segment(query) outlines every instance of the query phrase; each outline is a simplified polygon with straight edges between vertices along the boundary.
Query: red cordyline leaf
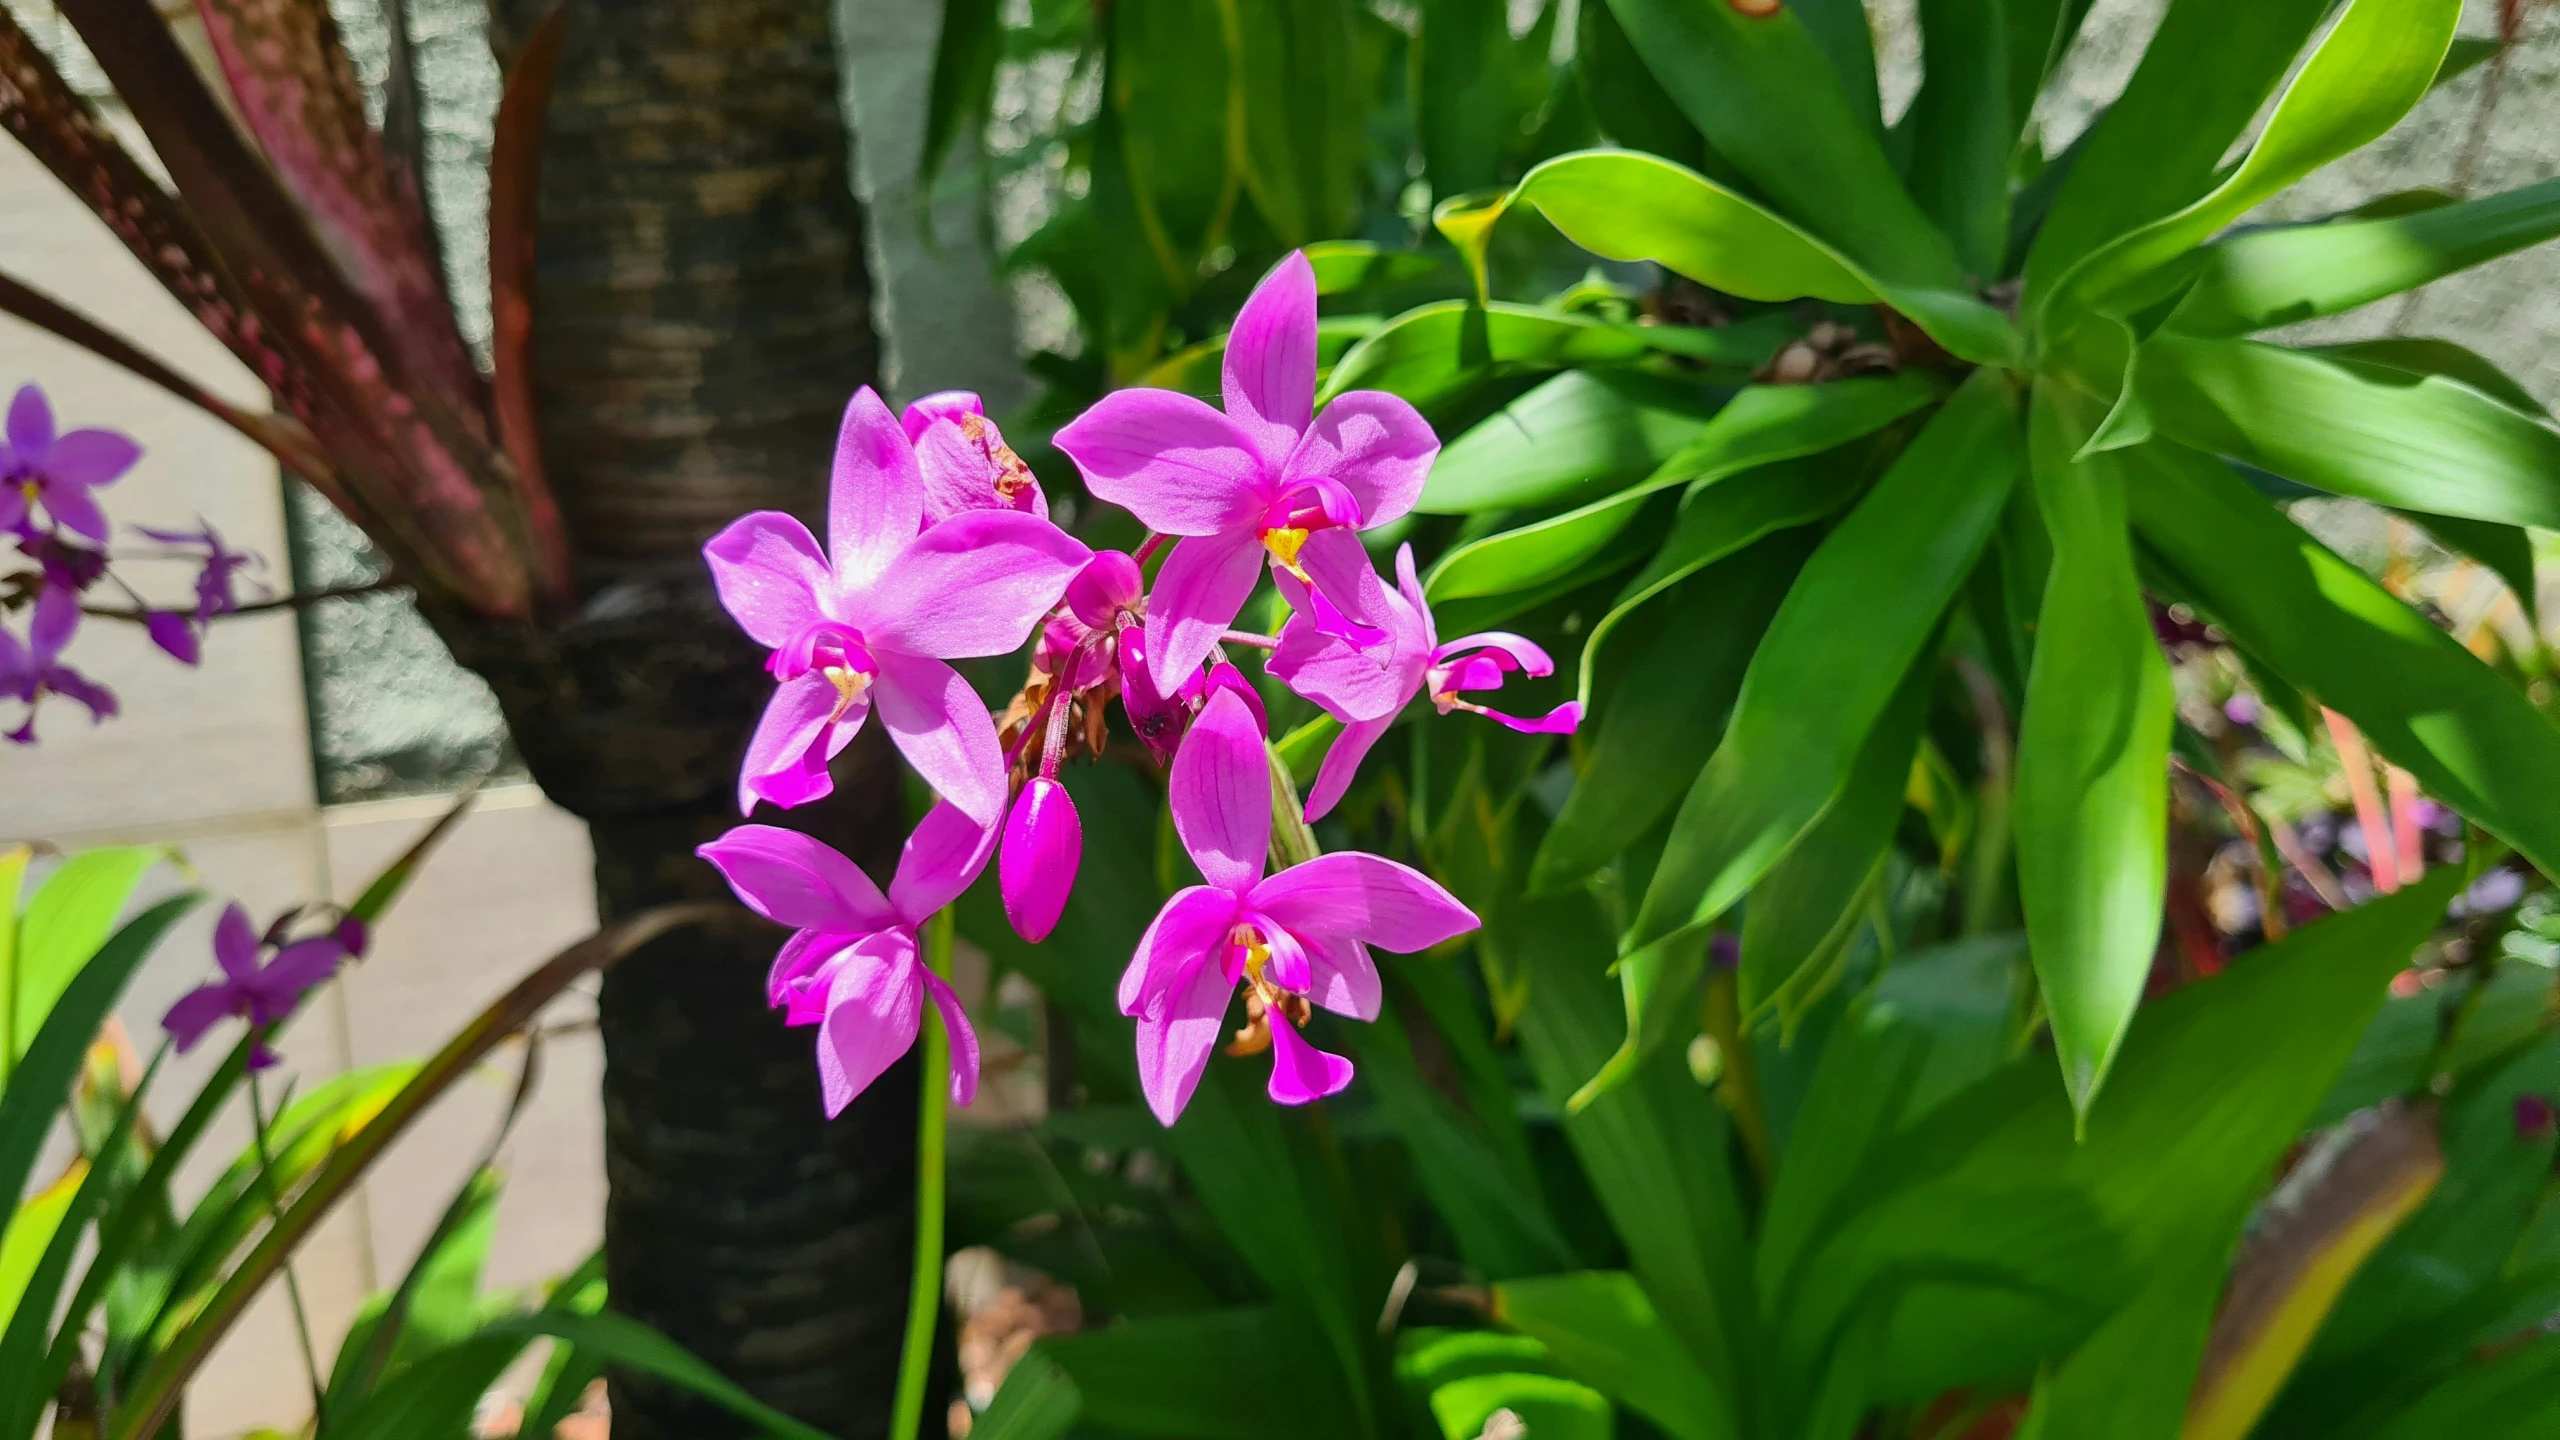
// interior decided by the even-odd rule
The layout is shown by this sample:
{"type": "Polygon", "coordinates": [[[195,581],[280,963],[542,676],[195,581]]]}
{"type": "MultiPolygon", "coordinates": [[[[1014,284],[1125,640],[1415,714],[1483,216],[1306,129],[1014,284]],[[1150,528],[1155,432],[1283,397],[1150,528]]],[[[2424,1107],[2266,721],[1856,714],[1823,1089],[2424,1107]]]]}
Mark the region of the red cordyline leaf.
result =
{"type": "MultiPolygon", "coordinates": [[[[179,189],[174,199],[120,149],[4,13],[0,11],[0,119],[82,197],[215,335],[252,367],[325,459],[277,453],[320,485],[386,549],[401,572],[432,597],[494,618],[521,617],[567,596],[566,541],[540,480],[520,475],[496,442],[488,389],[470,366],[444,298],[417,189],[366,126],[334,27],[301,11],[297,0],[205,0],[226,66],[253,98],[240,107],[288,156],[274,161],[250,148],[146,0],[72,0],[61,7],[115,83],[179,189]]],[[[61,316],[95,328],[57,301],[34,320],[67,335],[61,316]]]]}
{"type": "MultiPolygon", "coordinates": [[[[566,532],[544,473],[539,449],[531,361],[531,313],[540,153],[549,103],[566,26],[566,9],[555,9],[533,32],[507,76],[495,120],[490,166],[489,258],[492,305],[493,396],[498,433],[532,510],[536,532],[560,544],[566,532]]],[[[554,562],[563,574],[568,564],[565,551],[554,562]]]]}

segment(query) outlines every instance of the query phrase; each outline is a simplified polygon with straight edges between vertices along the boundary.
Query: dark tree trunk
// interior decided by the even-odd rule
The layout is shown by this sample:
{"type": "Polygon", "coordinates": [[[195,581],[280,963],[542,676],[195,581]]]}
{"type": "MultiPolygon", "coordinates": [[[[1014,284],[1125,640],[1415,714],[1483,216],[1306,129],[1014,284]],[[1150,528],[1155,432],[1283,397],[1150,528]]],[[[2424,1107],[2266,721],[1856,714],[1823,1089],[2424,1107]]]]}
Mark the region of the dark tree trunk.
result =
{"type": "MultiPolygon", "coordinates": [[[[821,513],[835,429],[847,395],[878,373],[860,212],[852,195],[826,0],[568,0],[569,30],[543,154],[534,359],[545,463],[571,528],[584,600],[577,616],[534,630],[498,630],[450,614],[435,618],[459,658],[493,682],[525,760],[550,797],[590,823],[603,916],[727,892],[692,849],[735,822],[736,761],[772,683],[711,596],[697,547],[726,520],[757,507],[821,513]]],[[[910,1268],[916,1067],[896,1068],[834,1123],[822,1118],[808,1030],[786,1030],[764,1004],[763,977],[780,932],[745,921],[671,935],[611,971],[602,987],[609,1283],[614,1306],[658,1327],[767,1401],[848,1440],[882,1434],[894,1383],[910,1268]]],[[[806,822],[879,874],[903,831],[898,776],[886,748],[871,735],[838,765],[839,792],[806,822]]],[[[629,1375],[612,1377],[616,1440],[727,1435],[741,1428],[723,1412],[629,1375]]],[[[508,56],[549,0],[497,0],[493,39],[508,56]]]]}

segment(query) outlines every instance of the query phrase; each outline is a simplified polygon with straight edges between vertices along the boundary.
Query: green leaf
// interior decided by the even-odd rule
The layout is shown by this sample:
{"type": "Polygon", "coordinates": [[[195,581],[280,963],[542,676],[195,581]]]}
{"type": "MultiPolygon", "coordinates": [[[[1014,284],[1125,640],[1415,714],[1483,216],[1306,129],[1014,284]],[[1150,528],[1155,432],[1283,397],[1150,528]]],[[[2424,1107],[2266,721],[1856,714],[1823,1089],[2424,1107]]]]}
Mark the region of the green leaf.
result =
{"type": "Polygon", "coordinates": [[[2523,527],[2444,516],[2407,514],[2407,518],[2431,534],[2438,542],[2488,568],[2504,582],[2529,618],[2537,616],[2538,595],[2532,537],[2523,527]]]}
{"type": "Polygon", "coordinates": [[[2021,113],[2012,111],[2009,15],[2000,0],[1923,0],[1920,16],[1925,48],[1924,79],[1906,120],[1913,150],[1908,180],[1919,205],[1951,239],[1959,264],[1977,285],[1998,280],[2007,245],[2010,159],[2021,127],[2021,113]]]}
{"type": "Polygon", "coordinates": [[[2372,1440],[2440,1440],[2451,1435],[2475,1440],[2525,1440],[2550,1433],[2560,1422],[2560,1336],[2543,1335],[2473,1364],[2424,1394],[2370,1434],[2372,1440]]]}
{"type": "Polygon", "coordinates": [[[2160,560],[2169,587],[2209,616],[2248,656],[2352,719],[2378,751],[2414,775],[2426,792],[2498,834],[2543,869],[2560,868],[2560,732],[2521,693],[2426,620],[2271,508],[2227,467],[2188,451],[2154,443],[2124,452],[2131,516],[2141,541],[2160,560]]]}
{"type": "MultiPolygon", "coordinates": [[[[1220,395],[1227,335],[1223,333],[1168,355],[1139,376],[1136,385],[1172,390],[1214,399],[1220,395]]],[[[1383,320],[1375,315],[1319,316],[1317,331],[1317,357],[1320,374],[1339,361],[1360,340],[1379,328],[1383,320]]]]}
{"type": "Polygon", "coordinates": [[[2053,549],[2019,735],[2014,819],[2020,904],[2066,1087],[2081,1113],[2093,1100],[2143,993],[2157,947],[2166,882],[2167,754],[2176,701],[2168,668],[2152,630],[2136,572],[2125,512],[2126,477],[2106,454],[2076,463],[2071,458],[2086,442],[2087,416],[2064,414],[2051,386],[2038,388],[2031,415],[2031,449],[2038,502],[2053,549]]]}
{"type": "Polygon", "coordinates": [[[690,1391],[717,1404],[766,1433],[787,1440],[827,1440],[825,1434],[765,1404],[648,1325],[610,1310],[590,1313],[548,1307],[527,1315],[503,1317],[481,1327],[476,1339],[513,1341],[519,1346],[543,1335],[629,1370],[638,1371],[690,1391]]]}
{"type": "Polygon", "coordinates": [[[1512,40],[1504,0],[1421,0],[1419,29],[1411,43],[1415,128],[1423,160],[1423,175],[1435,197],[1447,197],[1490,188],[1502,181],[1503,152],[1510,106],[1512,40]]]}
{"type": "MultiPolygon", "coordinates": [[[[1752,386],[1743,390],[1643,481],[1561,515],[1459,547],[1443,559],[1426,579],[1426,592],[1433,602],[1495,595],[1528,589],[1572,572],[1633,523],[1648,497],[1675,484],[1709,485],[1773,463],[1832,449],[1883,427],[1936,398],[1935,385],[1922,376],[1844,381],[1815,386],[1752,386]]],[[[1735,511],[1783,512],[1786,505],[1757,490],[1739,499],[1735,511]]]]}
{"type": "Polygon", "coordinates": [[[1726,738],[1690,792],[1632,935],[1638,947],[1721,914],[1771,867],[1844,785],[1861,746],[1977,556],[2016,478],[2020,457],[2013,392],[1996,373],[1979,371],[1939,412],[1871,491],[1826,538],[1779,609],[1746,674],[1726,738]]]}
{"type": "Polygon", "coordinates": [[[1576,369],[1543,382],[1451,441],[1439,454],[1416,508],[1426,513],[1459,514],[1585,501],[1603,492],[1607,485],[1652,470],[1698,432],[1722,404],[1693,385],[1636,372],[1576,369]]]}
{"type": "Polygon", "coordinates": [[[396,1290],[373,1296],[342,1342],[326,1391],[327,1409],[333,1414],[346,1412],[385,1378],[470,1337],[480,1322],[479,1282],[494,1233],[501,1183],[495,1171],[481,1170],[468,1178],[396,1290]],[[386,1323],[394,1328],[387,1337],[381,1329],[386,1323]]]}
{"type": "Polygon", "coordinates": [[[1300,1440],[1309,1435],[1360,1434],[1340,1391],[1301,1325],[1280,1309],[1257,1306],[1135,1320],[1040,1341],[1032,1353],[1046,1355],[1072,1382],[1081,1397],[1083,1422],[1115,1432],[1203,1440],[1300,1440]]]}
{"type": "Polygon", "coordinates": [[[1114,134],[1139,232],[1123,239],[1151,257],[1165,284],[1177,298],[1198,284],[1200,256],[1222,241],[1226,207],[1221,204],[1239,149],[1229,141],[1229,66],[1202,63],[1203,55],[1225,55],[1230,42],[1216,9],[1179,0],[1129,0],[1105,12],[1111,35],[1111,69],[1105,86],[1109,133],[1114,134]]]}
{"type": "Polygon", "coordinates": [[[2005,0],[2001,6],[2008,29],[2005,47],[2009,65],[2008,114],[2022,128],[2047,78],[2077,34],[2089,0],[2005,0]]]}
{"type": "Polygon", "coordinates": [[[378,924],[427,859],[475,804],[480,788],[477,782],[464,791],[424,833],[368,883],[357,899],[347,908],[350,915],[368,925],[378,924]]]}
{"type": "Polygon", "coordinates": [[[2341,313],[2560,235],[2560,178],[2497,195],[2378,219],[2350,219],[2253,231],[2209,246],[2194,286],[2166,322],[2169,328],[2196,335],[2236,335],[2341,313]]]}
{"type": "Polygon", "coordinates": [[[2036,1386],[2031,1408],[2015,1440],[2154,1440],[2179,1433],[2225,1275],[2224,1257],[2213,1251],[2181,1256],[2151,1279],[2036,1386]]]}
{"type": "Polygon", "coordinates": [[[2259,0],[2237,7],[2223,0],[2173,0],[2123,92],[2074,144],[2071,163],[2027,254],[2024,314],[2039,313],[2057,283],[2086,257],[2117,237],[2186,205],[2209,187],[2224,156],[2286,73],[2301,45],[2330,8],[2330,0],[2259,0]]]}
{"type": "Polygon", "coordinates": [[[1082,1410],[1081,1395],[1073,1379],[1041,1350],[1035,1347],[1016,1362],[985,1412],[977,1417],[970,1432],[971,1440],[1062,1440],[1072,1429],[1082,1410]]]}
{"type": "Polygon", "coordinates": [[[1783,209],[1879,274],[1914,285],[1952,286],[1960,273],[1949,247],[1911,199],[1884,153],[1878,128],[1847,95],[1830,60],[1790,5],[1766,16],[1743,16],[1728,4],[1681,0],[1607,0],[1617,19],[1673,100],[1697,125],[1710,144],[1783,209]]]}
{"type": "Polygon", "coordinates": [[[1702,284],[1748,298],[1774,301],[1809,297],[1843,303],[1886,303],[1906,314],[1953,354],[1984,364],[2015,364],[2023,353],[2016,332],[1999,312],[1973,298],[1950,280],[1908,281],[1862,268],[1833,246],[1715,181],[1667,160],[1628,151],[1602,150],[1556,157],[1529,171],[1504,204],[1532,204],[1571,241],[1596,254],[1618,261],[1651,260],[1702,284]]]}
{"type": "Polygon", "coordinates": [[[1494,1318],[1539,1340],[1565,1372],[1650,1419],[1676,1440],[1731,1440],[1738,1435],[1732,1402],[1664,1327],[1651,1299],[1633,1277],[1622,1271],[1590,1271],[1510,1281],[1494,1286],[1494,1318]]]}
{"type": "Polygon", "coordinates": [[[84,1187],[91,1170],[87,1163],[76,1159],[62,1176],[19,1203],[0,1237],[0,1324],[11,1323],[43,1259],[72,1209],[74,1198],[84,1187]]]}
{"type": "Polygon", "coordinates": [[[1729,182],[1739,177],[1729,163],[1711,153],[1701,133],[1665,91],[1627,37],[1610,7],[1604,2],[1578,6],[1578,33],[1573,62],[1585,100],[1606,136],[1626,148],[1658,155],[1729,182]]]}
{"type": "Polygon", "coordinates": [[[2434,337],[2386,336],[2367,340],[2305,347],[2303,352],[2320,356],[2362,373],[2374,373],[2385,379],[2414,378],[2437,375],[2465,384],[2512,408],[2538,418],[2548,418],[2544,405],[2489,359],[2454,342],[2434,337]]]}
{"type": "Polygon", "coordinates": [[[2244,461],[2305,484],[2406,509],[2509,524],[2560,527],[2560,431],[2455,379],[2334,360],[2256,341],[2195,339],[2163,333],[2142,345],[2133,371],[2138,392],[2160,433],[2192,447],[2244,461]]]}
{"type": "Polygon", "coordinates": [[[990,111],[998,65],[1005,48],[1005,29],[998,0],[946,0],[935,53],[917,179],[928,189],[961,135],[974,125],[982,124],[990,111]]]}
{"type": "MultiPolygon", "coordinates": [[[[171,926],[202,898],[191,891],[160,902],[118,929],[102,946],[93,942],[57,999],[51,1003],[0,1097],[0,1197],[20,1197],[57,1112],[66,1104],[85,1051],[135,972],[171,926]]],[[[67,917],[96,902],[93,898],[108,887],[95,869],[77,889],[78,905],[66,898],[60,912],[67,917]]],[[[124,898],[120,888],[106,913],[111,917],[124,898]]]]}
{"type": "MultiPolygon", "coordinates": [[[[1231,6],[1202,6],[1191,0],[1175,2],[1203,17],[1224,12],[1234,17],[1228,52],[1243,86],[1243,184],[1254,205],[1284,246],[1295,246],[1343,235],[1357,228],[1358,190],[1365,174],[1364,155],[1369,89],[1361,74],[1356,29],[1358,12],[1351,0],[1234,0],[1231,6]]],[[[1224,76],[1227,66],[1202,61],[1214,48],[1182,57],[1181,63],[1224,76]]],[[[1184,115],[1187,125],[1215,134],[1202,120],[1217,111],[1193,110],[1184,115]]]]}
{"type": "Polygon", "coordinates": [[[1432,274],[1441,268],[1441,262],[1431,256],[1408,250],[1387,249],[1373,242],[1356,240],[1326,240],[1301,247],[1315,274],[1319,295],[1336,295],[1374,284],[1396,284],[1432,274]]]}
{"type": "Polygon", "coordinates": [[[1611,1440],[1614,1430],[1611,1406],[1600,1394],[1574,1381],[1541,1374],[1500,1373],[1469,1376],[1433,1390],[1428,1404],[1446,1440],[1477,1440],[1495,1413],[1507,1411],[1525,1427],[1525,1433],[1557,1440],[1611,1440]]]}
{"type": "Polygon", "coordinates": [[[1738,986],[1746,1030],[1756,1015],[1777,1002],[1815,957],[1836,951],[1863,920],[1863,900],[1899,819],[1937,668],[1925,662],[1911,667],[1860,748],[1838,795],[1753,890],[1743,918],[1738,986]]]}
{"type": "Polygon", "coordinates": [[[1873,22],[1862,0],[1796,0],[1788,7],[1823,52],[1852,107],[1872,133],[1882,134],[1883,121],[1873,37],[1873,22]]]}
{"type": "Polygon", "coordinates": [[[3,1075],[23,1057],[58,999],[108,936],[145,871],[169,853],[159,847],[126,847],[88,851],[71,858],[39,888],[18,919],[13,968],[9,976],[11,1044],[0,1071],[3,1075]]]}
{"type": "Polygon", "coordinates": [[[2292,81],[2238,168],[2201,198],[2122,237],[2094,255],[2064,287],[2113,313],[2129,313],[2169,294],[2184,277],[2168,268],[2171,262],[2313,170],[2378,138],[2425,95],[2449,45],[2461,10],[2460,0],[2351,0],[2292,81]]]}
{"type": "MultiPolygon", "coordinates": [[[[1640,327],[1498,301],[1482,309],[1460,300],[1424,305],[1394,318],[1356,344],[1328,375],[1319,401],[1353,389],[1375,389],[1397,394],[1426,411],[1464,396],[1496,375],[1591,365],[1628,365],[1679,345],[1670,327],[1640,327]]],[[[1735,362],[1744,364],[1749,350],[1737,347],[1735,362]]]]}
{"type": "Polygon", "coordinates": [[[1810,545],[1783,539],[1744,553],[1671,586],[1644,626],[1613,625],[1611,634],[1642,632],[1618,645],[1630,654],[1606,682],[1595,678],[1595,660],[1585,655],[1586,704],[1597,700],[1584,728],[1587,746],[1574,789],[1536,853],[1529,884],[1537,894],[1555,893],[1579,882],[1618,855],[1671,810],[1716,746],[1751,652],[1795,576],[1810,545]]]}

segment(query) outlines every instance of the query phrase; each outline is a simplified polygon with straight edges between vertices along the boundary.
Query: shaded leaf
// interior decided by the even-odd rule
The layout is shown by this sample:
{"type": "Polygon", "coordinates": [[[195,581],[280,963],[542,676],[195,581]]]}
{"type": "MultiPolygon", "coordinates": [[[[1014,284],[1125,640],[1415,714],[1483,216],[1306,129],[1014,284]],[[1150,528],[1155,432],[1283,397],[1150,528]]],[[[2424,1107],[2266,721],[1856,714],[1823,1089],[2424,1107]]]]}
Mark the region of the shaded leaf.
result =
{"type": "Polygon", "coordinates": [[[1610,483],[1650,471],[1698,433],[1723,402],[1690,384],[1636,372],[1574,369],[1544,381],[1449,442],[1437,458],[1417,508],[1426,513],[1467,513],[1588,500],[1610,483]]]}
{"type": "Polygon", "coordinates": [[[1511,1281],[1494,1287],[1494,1317],[1540,1341],[1564,1371],[1654,1421],[1676,1440],[1729,1440],[1739,1434],[1732,1401],[1678,1344],[1662,1323],[1653,1303],[1633,1277],[1621,1271],[1588,1271],[1511,1281]]]}

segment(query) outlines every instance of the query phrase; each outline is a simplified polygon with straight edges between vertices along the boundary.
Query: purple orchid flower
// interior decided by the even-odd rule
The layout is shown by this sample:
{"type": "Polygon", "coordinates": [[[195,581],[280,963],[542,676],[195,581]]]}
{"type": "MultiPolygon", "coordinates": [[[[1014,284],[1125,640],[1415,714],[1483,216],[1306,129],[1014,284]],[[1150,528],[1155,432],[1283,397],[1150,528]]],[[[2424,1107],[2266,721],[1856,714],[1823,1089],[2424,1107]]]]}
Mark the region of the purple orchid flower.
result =
{"type": "Polygon", "coordinates": [[[825,1113],[832,1119],[914,1043],[920,1031],[923,999],[929,994],[952,1041],[951,1099],[963,1108],[974,1100],[981,1065],[978,1040],[954,992],[922,962],[919,927],[973,883],[993,851],[995,834],[947,800],[936,805],[908,838],[886,895],[844,855],[805,834],[764,825],[739,826],[696,852],[719,868],[743,903],[760,915],[796,929],[777,955],[768,980],[769,1004],[785,1011],[787,1025],[818,1024],[817,1058],[825,1113]]]}
{"type": "Polygon", "coordinates": [[[1064,784],[1050,776],[1036,776],[1025,784],[1012,809],[1004,831],[999,866],[1000,893],[1009,922],[1022,938],[1034,944],[1045,940],[1059,922],[1080,866],[1082,835],[1080,817],[1064,784]]]}
{"type": "Polygon", "coordinates": [[[1113,392],[1058,432],[1054,443],[1077,463],[1094,495],[1127,508],[1155,531],[1179,537],[1157,576],[1148,616],[1150,675],[1158,694],[1172,694],[1202,662],[1249,598],[1266,557],[1274,571],[1313,588],[1326,622],[1345,635],[1373,622],[1382,587],[1355,532],[1396,520],[1412,509],[1440,446],[1429,426],[1406,400],[1374,390],[1344,393],[1316,416],[1317,298],[1313,270],[1303,253],[1291,253],[1255,288],[1228,335],[1223,366],[1224,412],[1177,391],[1137,388],[1113,392]]]}
{"type": "Polygon", "coordinates": [[[1441,715],[1460,710],[1479,714],[1522,733],[1567,734],[1577,728],[1583,706],[1571,700],[1538,718],[1514,717],[1461,698],[1465,692],[1498,689],[1510,671],[1541,678],[1553,672],[1552,658],[1534,642],[1507,632],[1483,632],[1442,643],[1418,581],[1409,544],[1397,554],[1397,589],[1383,599],[1390,639],[1386,646],[1359,648],[1298,615],[1284,625],[1268,668],[1294,690],[1346,725],[1329,748],[1307,799],[1306,816],[1314,821],[1330,811],[1350,784],[1363,757],[1415,696],[1427,693],[1441,715]]]}
{"type": "Polygon", "coordinates": [[[747,514],[709,541],[704,550],[724,604],[752,638],[774,650],[767,666],[781,683],[750,743],[740,782],[741,813],[761,799],[789,808],[832,793],[826,764],[849,743],[875,705],[897,746],[927,782],[981,826],[993,826],[1003,812],[1008,787],[995,727],[980,699],[947,660],[1002,654],[1018,648],[1059,597],[1090,551],[1043,519],[1010,510],[974,510],[925,527],[926,487],[914,445],[878,396],[866,386],[849,402],[831,481],[830,544],[824,551],[797,518],[772,511],[747,514]]]}
{"type": "Polygon", "coordinates": [[[240,607],[234,584],[242,571],[264,565],[262,559],[253,552],[232,550],[213,527],[199,518],[199,529],[192,531],[163,530],[137,525],[134,530],[159,544],[204,550],[203,563],[197,579],[194,619],[201,624],[217,616],[233,613],[240,607]]]}
{"type": "Polygon", "coordinates": [[[94,724],[119,712],[114,693],[58,660],[80,622],[80,605],[76,590],[50,585],[40,593],[33,608],[28,641],[24,642],[0,625],[0,699],[16,699],[28,706],[24,722],[6,737],[19,745],[33,743],[35,715],[41,697],[50,693],[79,703],[89,710],[94,724]]]}
{"type": "Polygon", "coordinates": [[[947,390],[916,399],[901,414],[902,429],[914,447],[925,488],[924,519],[927,525],[974,510],[1009,510],[1048,520],[1048,506],[1034,473],[1006,443],[975,392],[947,390]]]}
{"type": "Polygon", "coordinates": [[[1122,632],[1122,701],[1133,728],[1159,764],[1171,765],[1191,724],[1210,696],[1223,690],[1237,694],[1256,720],[1267,732],[1268,721],[1260,695],[1233,664],[1220,664],[1203,673],[1195,669],[1170,695],[1157,692],[1146,656],[1148,643],[1144,629],[1134,627],[1122,632]]]}
{"type": "Polygon", "coordinates": [[[134,466],[142,450],[129,436],[108,429],[80,429],[57,435],[52,410],[41,388],[30,383],[17,391],[6,417],[6,446],[0,446],[0,529],[31,532],[33,507],[40,504],[56,523],[103,546],[110,536],[109,524],[91,492],[114,482],[134,466]]]}
{"type": "Polygon", "coordinates": [[[1183,889],[1168,900],[1141,939],[1117,991],[1120,1010],[1136,1019],[1141,1086],[1159,1121],[1171,1126],[1196,1088],[1238,982],[1260,1003],[1274,1059],[1267,1092],[1277,1104],[1302,1104],[1342,1090],[1353,1076],[1350,1061],[1316,1049],[1296,1032],[1311,1005],[1364,1021],[1377,1017],[1382,984],[1367,947],[1416,952],[1478,927],[1478,917],[1435,882],[1407,867],[1371,854],[1330,853],[1265,878],[1273,806],[1264,734],[1244,700],[1223,689],[1211,695],[1173,764],[1168,795],[1177,835],[1208,883],[1183,889]]]}
{"type": "MultiPolygon", "coordinates": [[[[328,933],[280,945],[278,934],[262,940],[241,904],[229,904],[216,926],[213,949],[223,978],[190,991],[173,1005],[161,1022],[181,1054],[189,1052],[215,1023],[234,1015],[261,1029],[289,1017],[308,991],[332,977],[345,959],[362,952],[365,930],[359,921],[342,924],[328,933]],[[261,949],[273,947],[276,953],[261,967],[258,957],[261,949]]],[[[252,1046],[247,1065],[254,1070],[271,1067],[278,1059],[259,1037],[252,1046]]]]}

